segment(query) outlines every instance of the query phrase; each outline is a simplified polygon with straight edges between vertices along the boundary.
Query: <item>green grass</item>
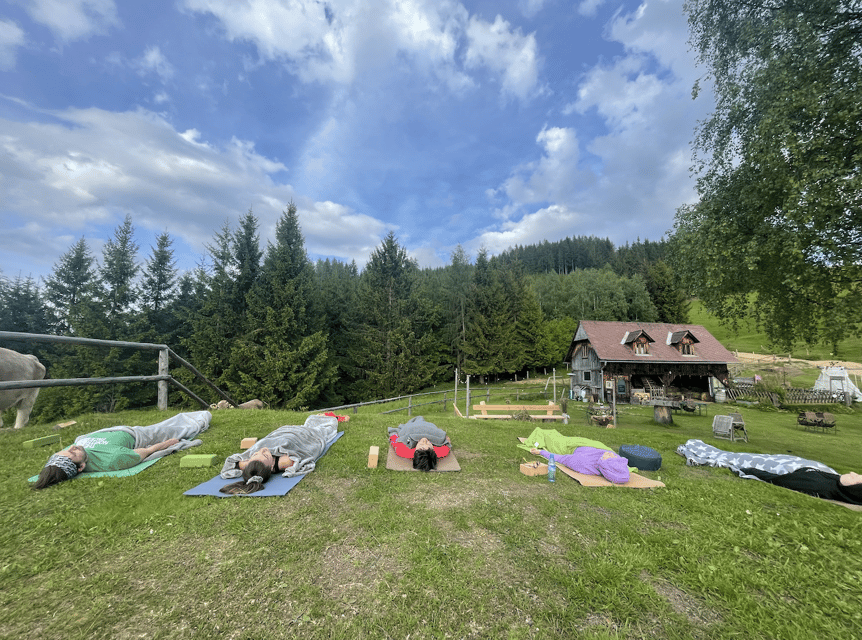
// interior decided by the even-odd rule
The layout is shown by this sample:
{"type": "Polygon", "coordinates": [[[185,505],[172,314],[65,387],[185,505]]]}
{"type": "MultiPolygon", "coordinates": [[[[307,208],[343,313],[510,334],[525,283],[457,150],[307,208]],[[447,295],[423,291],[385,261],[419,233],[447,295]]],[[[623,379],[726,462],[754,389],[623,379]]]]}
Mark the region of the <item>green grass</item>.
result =
{"type": "MultiPolygon", "coordinates": [[[[674,450],[690,438],[701,438],[724,449],[794,454],[823,461],[841,472],[858,468],[862,413],[838,408],[838,433],[802,432],[793,413],[742,408],[751,440],[748,444],[711,439],[711,415],[728,407],[710,406],[710,416],[678,415],[671,427],[655,424],[649,407],[623,407],[617,430],[588,426],[577,404],[569,406],[571,424],[556,426],[564,433],[600,440],[615,449],[628,442],[653,446],[664,456],[661,470],[643,474],[664,481],[664,489],[585,488],[564,475],[555,483],[519,474],[518,465],[527,453],[516,447],[516,437],[528,435],[535,423],[467,420],[455,416],[425,407],[424,416],[449,432],[462,472],[434,474],[400,473],[365,466],[370,445],[386,446],[386,427],[402,423],[408,416],[361,411],[344,426],[346,432],[308,477],[283,499],[184,497],[182,492],[213,476],[219,468],[179,468],[181,454],[165,458],[140,474],[126,478],[79,479],[37,493],[29,490],[25,479],[37,472],[52,451],[22,448],[23,441],[54,433],[50,424],[0,432],[7,455],[0,505],[0,638],[130,639],[135,638],[508,638],[668,638],[814,639],[859,637],[862,632],[862,540],[858,534],[862,513],[715,469],[687,467],[674,450]]],[[[279,425],[301,423],[306,415],[272,411],[217,411],[197,453],[215,453],[223,460],[247,436],[261,437],[279,425]]],[[[78,424],[61,431],[64,446],[76,435],[114,424],[151,424],[168,415],[152,411],[78,416],[78,424]]]]}

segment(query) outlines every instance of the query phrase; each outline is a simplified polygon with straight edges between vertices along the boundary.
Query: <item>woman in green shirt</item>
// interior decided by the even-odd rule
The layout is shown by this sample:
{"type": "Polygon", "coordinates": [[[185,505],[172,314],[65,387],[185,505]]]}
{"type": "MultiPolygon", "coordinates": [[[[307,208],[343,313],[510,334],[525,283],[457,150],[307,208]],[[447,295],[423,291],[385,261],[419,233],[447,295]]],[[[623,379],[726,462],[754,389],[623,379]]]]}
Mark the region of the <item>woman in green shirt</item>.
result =
{"type": "Polygon", "coordinates": [[[207,411],[177,414],[160,423],[144,427],[111,427],[77,437],[73,445],[51,456],[39,475],[33,489],[42,489],[85,472],[118,471],[133,467],[144,461],[154,459],[178,450],[200,445],[201,440],[190,440],[208,428],[212,415],[207,411]]]}

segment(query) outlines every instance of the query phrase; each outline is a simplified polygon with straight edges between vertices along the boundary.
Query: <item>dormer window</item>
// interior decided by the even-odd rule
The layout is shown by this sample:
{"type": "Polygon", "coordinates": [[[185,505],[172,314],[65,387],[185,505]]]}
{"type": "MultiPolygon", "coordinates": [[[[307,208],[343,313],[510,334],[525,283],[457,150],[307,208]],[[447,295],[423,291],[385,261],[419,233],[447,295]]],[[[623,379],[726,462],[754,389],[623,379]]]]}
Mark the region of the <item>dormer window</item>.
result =
{"type": "Polygon", "coordinates": [[[624,338],[623,343],[629,346],[636,355],[649,355],[650,345],[654,340],[645,332],[641,330],[637,331],[628,332],[624,338]]]}
{"type": "Polygon", "coordinates": [[[700,342],[690,331],[685,330],[669,334],[668,343],[669,344],[677,349],[681,355],[690,356],[695,356],[694,345],[700,342]]]}

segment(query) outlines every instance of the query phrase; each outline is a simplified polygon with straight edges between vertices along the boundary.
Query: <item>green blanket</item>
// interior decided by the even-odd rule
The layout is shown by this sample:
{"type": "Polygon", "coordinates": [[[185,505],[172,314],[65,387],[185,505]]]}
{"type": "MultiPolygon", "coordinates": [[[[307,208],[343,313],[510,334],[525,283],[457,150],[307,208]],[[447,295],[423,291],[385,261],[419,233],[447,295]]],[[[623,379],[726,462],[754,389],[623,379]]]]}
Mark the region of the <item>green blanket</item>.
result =
{"type": "MultiPolygon", "coordinates": [[[[86,477],[89,478],[112,477],[125,477],[135,475],[142,471],[161,459],[161,458],[151,460],[142,462],[130,468],[115,471],[93,472],[86,472],[76,475],[74,479],[86,477]]],[[[27,480],[32,483],[38,481],[38,473],[27,480]]]]}
{"type": "Polygon", "coordinates": [[[614,450],[600,442],[580,437],[568,436],[564,436],[555,429],[545,429],[536,427],[533,431],[519,447],[528,451],[534,448],[543,449],[551,453],[563,455],[573,453],[576,448],[585,446],[612,451],[614,450]]]}

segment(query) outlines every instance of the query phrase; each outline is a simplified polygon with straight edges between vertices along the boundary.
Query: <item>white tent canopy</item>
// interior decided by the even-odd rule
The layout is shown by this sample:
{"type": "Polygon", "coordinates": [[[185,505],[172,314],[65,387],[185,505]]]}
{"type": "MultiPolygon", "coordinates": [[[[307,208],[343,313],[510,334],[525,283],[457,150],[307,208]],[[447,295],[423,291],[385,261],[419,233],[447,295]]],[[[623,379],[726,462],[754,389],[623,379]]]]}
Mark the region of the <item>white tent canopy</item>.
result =
{"type": "Polygon", "coordinates": [[[814,390],[827,390],[835,393],[844,392],[850,393],[854,401],[862,402],[862,393],[851,380],[845,368],[838,366],[833,367],[824,367],[814,385],[814,390]]]}

